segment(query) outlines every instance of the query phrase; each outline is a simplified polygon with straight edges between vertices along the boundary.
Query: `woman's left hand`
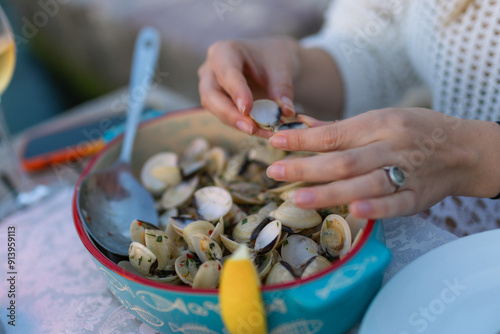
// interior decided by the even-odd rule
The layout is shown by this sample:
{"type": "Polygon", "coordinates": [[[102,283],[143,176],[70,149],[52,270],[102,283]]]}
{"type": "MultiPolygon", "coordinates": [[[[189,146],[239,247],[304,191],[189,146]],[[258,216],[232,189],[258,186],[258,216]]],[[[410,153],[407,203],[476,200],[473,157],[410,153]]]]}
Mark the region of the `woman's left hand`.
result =
{"type": "Polygon", "coordinates": [[[306,116],[299,116],[310,125],[310,129],[280,131],[270,139],[271,145],[277,148],[292,151],[324,152],[315,156],[277,161],[268,168],[268,176],[279,181],[305,181],[322,184],[298,190],[294,196],[295,205],[304,208],[319,208],[349,203],[351,212],[358,217],[371,218],[383,218],[414,214],[430,207],[448,195],[465,195],[476,194],[478,165],[482,152],[474,144],[481,135],[481,126],[498,126],[493,122],[469,121],[453,117],[429,109],[414,108],[410,109],[386,109],[370,111],[352,118],[332,123],[321,122],[306,116]],[[399,166],[406,173],[406,183],[398,189],[390,180],[384,166],[399,166]],[[476,177],[467,177],[476,173],[476,177]]]}

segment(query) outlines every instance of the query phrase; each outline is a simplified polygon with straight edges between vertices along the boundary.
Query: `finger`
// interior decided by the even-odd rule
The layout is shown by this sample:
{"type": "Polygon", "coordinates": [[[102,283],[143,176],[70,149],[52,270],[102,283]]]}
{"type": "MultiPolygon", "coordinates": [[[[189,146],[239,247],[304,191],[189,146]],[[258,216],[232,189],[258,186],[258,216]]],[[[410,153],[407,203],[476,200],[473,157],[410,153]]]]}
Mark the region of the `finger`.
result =
{"type": "Polygon", "coordinates": [[[207,74],[200,77],[199,84],[199,89],[203,107],[215,114],[222,122],[233,127],[235,127],[250,135],[255,134],[257,126],[250,118],[239,113],[232,100],[225,94],[212,75],[207,74]]]}
{"type": "Polygon", "coordinates": [[[273,63],[266,67],[266,72],[268,79],[268,88],[269,96],[278,103],[282,110],[284,116],[295,116],[295,108],[293,102],[294,93],[293,86],[293,80],[291,70],[286,66],[282,64],[277,64],[273,63]]]}
{"type": "Polygon", "coordinates": [[[297,191],[294,196],[294,202],[297,206],[308,209],[313,208],[318,208],[346,204],[356,200],[384,196],[394,193],[395,188],[388,180],[383,170],[379,169],[370,173],[345,180],[338,181],[323,185],[309,188],[305,188],[297,191]]]}
{"type": "Polygon", "coordinates": [[[329,124],[325,126],[320,126],[307,129],[301,129],[281,131],[270,138],[270,144],[276,148],[292,151],[302,151],[325,152],[329,151],[340,150],[367,145],[376,138],[375,129],[371,127],[374,125],[369,122],[370,117],[361,117],[365,115],[360,115],[360,117],[355,117],[329,124]]]}
{"type": "Polygon", "coordinates": [[[297,120],[301,122],[306,124],[309,128],[321,126],[331,124],[334,122],[330,122],[318,120],[310,116],[301,114],[302,115],[297,115],[297,120]]]}
{"type": "Polygon", "coordinates": [[[245,61],[245,55],[240,50],[238,42],[222,42],[224,43],[216,44],[214,48],[210,48],[208,58],[210,62],[210,68],[221,88],[229,95],[236,105],[239,111],[247,116],[251,109],[253,101],[253,97],[243,72],[245,61]]]}
{"type": "Polygon", "coordinates": [[[349,207],[350,212],[355,216],[361,218],[370,218],[374,219],[389,218],[400,216],[405,216],[413,214],[417,211],[417,201],[416,194],[413,190],[405,189],[397,192],[391,195],[378,198],[366,199],[352,202],[349,207]]]}
{"type": "Polygon", "coordinates": [[[366,146],[349,150],[315,155],[311,157],[279,160],[267,168],[267,175],[275,180],[292,182],[296,181],[319,182],[328,182],[336,180],[345,179],[355,176],[365,174],[369,172],[395,162],[397,158],[392,147],[385,144],[375,143],[366,146]]]}

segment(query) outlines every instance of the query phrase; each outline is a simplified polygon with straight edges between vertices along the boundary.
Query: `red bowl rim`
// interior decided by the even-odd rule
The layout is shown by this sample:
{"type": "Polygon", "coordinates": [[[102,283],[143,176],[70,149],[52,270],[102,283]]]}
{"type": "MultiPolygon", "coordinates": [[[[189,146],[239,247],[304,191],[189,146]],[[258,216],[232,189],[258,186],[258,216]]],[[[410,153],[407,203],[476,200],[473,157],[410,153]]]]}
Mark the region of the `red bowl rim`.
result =
{"type": "MultiPolygon", "coordinates": [[[[78,193],[82,180],[89,172],[91,168],[102,155],[122,139],[123,135],[121,134],[105,145],[105,147],[94,156],[87,165],[80,176],[77,182],[74,190],[72,206],[73,217],[76,230],[79,237],[85,247],[95,259],[108,269],[121,276],[136,283],[145,285],[157,289],[186,294],[195,294],[216,295],[219,289],[197,289],[192,287],[172,285],[159,282],[131,273],[121,268],[102,253],[94,244],[85,230],[78,211],[77,204],[78,193]]],[[[260,289],[264,292],[273,291],[300,286],[316,280],[331,273],[341,266],[350,261],[360,250],[367,242],[374,230],[375,220],[369,220],[359,242],[354,249],[349,252],[343,259],[335,261],[330,267],[320,272],[305,279],[301,279],[291,282],[280,284],[265,286],[260,289]]],[[[151,123],[167,118],[174,117],[181,114],[191,113],[208,112],[202,108],[191,108],[182,110],[171,112],[156,118],[141,123],[141,128],[151,123]]]]}

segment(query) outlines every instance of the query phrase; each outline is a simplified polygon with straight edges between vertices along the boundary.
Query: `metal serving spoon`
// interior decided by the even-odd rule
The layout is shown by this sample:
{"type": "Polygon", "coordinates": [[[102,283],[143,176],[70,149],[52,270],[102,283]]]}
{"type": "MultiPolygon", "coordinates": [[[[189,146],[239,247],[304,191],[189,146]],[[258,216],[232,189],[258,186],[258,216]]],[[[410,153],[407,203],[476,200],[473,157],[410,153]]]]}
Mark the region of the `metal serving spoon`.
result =
{"type": "Polygon", "coordinates": [[[151,84],[159,53],[160,41],[159,33],[153,28],[148,27],[142,29],[136,41],[132,65],[130,84],[130,92],[125,133],[120,157],[111,167],[104,170],[97,171],[89,175],[82,181],[77,201],[79,214],[87,231],[97,244],[107,251],[119,256],[128,256],[128,249],[131,242],[129,228],[131,222],[136,218],[158,226],[158,219],[152,196],[148,193],[132,174],[130,168],[132,150],[138,124],[144,107],[146,94],[151,84]]]}

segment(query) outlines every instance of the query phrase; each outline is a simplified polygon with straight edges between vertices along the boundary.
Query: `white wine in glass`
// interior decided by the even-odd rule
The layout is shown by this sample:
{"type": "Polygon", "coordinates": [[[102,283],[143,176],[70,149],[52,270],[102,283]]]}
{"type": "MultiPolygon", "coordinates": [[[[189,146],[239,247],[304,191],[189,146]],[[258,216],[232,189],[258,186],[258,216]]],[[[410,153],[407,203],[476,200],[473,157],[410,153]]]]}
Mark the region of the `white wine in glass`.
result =
{"type": "MultiPolygon", "coordinates": [[[[7,183],[10,187],[11,195],[0,199],[0,220],[15,211],[37,202],[50,193],[49,187],[42,185],[34,185],[21,165],[10,137],[3,110],[0,103],[0,139],[6,155],[2,158],[8,158],[14,166],[14,171],[17,180],[16,185],[7,183]]],[[[0,6],[0,101],[2,96],[10,82],[14,71],[16,60],[16,49],[14,36],[9,22],[2,8],[0,6]]],[[[11,180],[5,177],[5,173],[2,177],[4,182],[11,180]]]]}

